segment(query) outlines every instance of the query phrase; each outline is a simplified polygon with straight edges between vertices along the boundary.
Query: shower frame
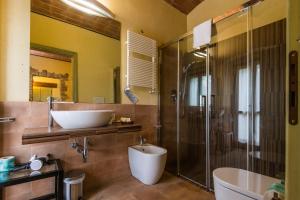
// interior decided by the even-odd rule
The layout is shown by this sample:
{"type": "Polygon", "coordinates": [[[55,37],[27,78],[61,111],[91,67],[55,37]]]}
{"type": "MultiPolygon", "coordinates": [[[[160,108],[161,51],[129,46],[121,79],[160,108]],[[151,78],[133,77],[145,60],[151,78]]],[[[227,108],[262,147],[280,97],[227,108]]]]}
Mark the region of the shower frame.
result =
{"type": "MultiPolygon", "coordinates": [[[[206,117],[205,125],[206,124],[206,162],[206,186],[192,179],[185,176],[180,173],[180,113],[180,87],[180,75],[179,71],[181,70],[180,56],[180,41],[181,41],[193,35],[193,31],[186,33],[179,37],[166,43],[159,47],[159,71],[162,65],[161,61],[162,49],[171,45],[177,44],[177,89],[176,114],[177,112],[176,121],[176,130],[177,152],[177,175],[194,183],[211,191],[213,191],[210,176],[211,178],[210,166],[211,168],[210,159],[210,117],[206,117]]],[[[252,29],[248,27],[252,26],[250,18],[252,14],[252,6],[253,6],[265,0],[249,0],[249,1],[241,5],[226,12],[222,15],[213,18],[212,25],[227,19],[240,12],[247,11],[247,68],[251,70],[253,69],[252,56],[253,56],[252,47],[252,29]]],[[[206,77],[209,77],[210,61],[209,51],[207,51],[206,62],[206,77]]],[[[158,132],[158,140],[161,144],[161,117],[159,113],[158,120],[159,121],[158,132]]],[[[206,103],[205,108],[206,116],[210,116],[210,104],[206,103]]],[[[247,170],[251,170],[253,166],[250,167],[249,157],[247,154],[247,170]]],[[[160,94],[159,92],[158,102],[159,102],[158,111],[161,112],[161,107],[160,94]]],[[[251,144],[249,144],[249,133],[248,136],[247,148],[247,152],[251,152],[250,148],[251,144]]],[[[254,125],[252,119],[249,129],[252,130],[254,125]]],[[[200,47],[208,49],[212,44],[207,45],[200,47]]],[[[207,102],[211,102],[209,94],[207,100],[207,102]]],[[[159,83],[159,91],[161,91],[161,86],[159,83]]],[[[251,84],[251,74],[250,76],[249,83],[251,84]]],[[[207,92],[209,86],[207,83],[207,92]]],[[[249,88],[252,89],[253,85],[249,88]]],[[[253,115],[252,111],[249,112],[253,115]]],[[[253,142],[253,139],[250,140],[253,142]]],[[[248,98],[252,98],[252,96],[248,98]]]]}
{"type": "MultiPolygon", "coordinates": [[[[250,8],[255,5],[259,3],[265,1],[263,0],[249,0],[243,4],[230,10],[226,12],[221,15],[217,16],[212,19],[212,25],[227,19],[234,15],[243,11],[248,8],[250,8]]],[[[190,32],[185,33],[182,35],[162,45],[158,48],[161,49],[179,41],[189,36],[191,36],[193,35],[193,31],[188,31],[190,32]]]]}

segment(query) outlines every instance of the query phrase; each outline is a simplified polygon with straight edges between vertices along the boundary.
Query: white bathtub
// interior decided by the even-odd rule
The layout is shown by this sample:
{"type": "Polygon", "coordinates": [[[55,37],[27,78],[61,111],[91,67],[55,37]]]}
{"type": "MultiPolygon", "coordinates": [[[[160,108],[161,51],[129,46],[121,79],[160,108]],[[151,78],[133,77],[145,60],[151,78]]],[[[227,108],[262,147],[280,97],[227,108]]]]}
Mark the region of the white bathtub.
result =
{"type": "Polygon", "coordinates": [[[148,144],[144,144],[146,145],[137,145],[129,147],[128,148],[129,163],[132,175],[143,183],[147,185],[152,185],[158,182],[162,175],[164,171],[165,166],[167,157],[167,150],[163,148],[154,145],[148,144]]]}

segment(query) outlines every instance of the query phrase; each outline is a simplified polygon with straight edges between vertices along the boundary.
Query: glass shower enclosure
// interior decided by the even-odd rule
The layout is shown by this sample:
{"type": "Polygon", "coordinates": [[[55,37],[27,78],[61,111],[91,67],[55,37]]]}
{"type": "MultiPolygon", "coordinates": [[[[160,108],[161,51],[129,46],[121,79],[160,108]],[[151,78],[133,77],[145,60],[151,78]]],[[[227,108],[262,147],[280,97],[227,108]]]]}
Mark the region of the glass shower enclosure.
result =
{"type": "Polygon", "coordinates": [[[197,49],[193,49],[193,35],[189,34],[160,48],[160,144],[168,150],[167,170],[206,188],[213,189],[213,170],[222,167],[231,167],[243,169],[279,178],[284,178],[285,130],[284,124],[285,114],[284,102],[285,94],[285,18],[263,24],[252,16],[258,16],[259,7],[265,2],[258,5],[249,7],[221,21],[215,22],[212,26],[213,34],[211,43],[197,49]]]}

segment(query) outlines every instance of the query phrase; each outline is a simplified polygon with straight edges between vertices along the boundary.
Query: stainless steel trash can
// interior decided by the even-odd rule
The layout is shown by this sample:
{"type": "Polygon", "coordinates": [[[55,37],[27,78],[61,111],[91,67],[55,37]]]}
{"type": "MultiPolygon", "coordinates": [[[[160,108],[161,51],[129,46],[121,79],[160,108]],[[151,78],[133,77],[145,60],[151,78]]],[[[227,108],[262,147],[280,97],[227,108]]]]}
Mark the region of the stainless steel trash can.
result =
{"type": "Polygon", "coordinates": [[[64,199],[67,200],[82,200],[83,198],[83,181],[85,177],[85,173],[81,171],[77,170],[73,170],[66,173],[64,180],[64,199]]]}

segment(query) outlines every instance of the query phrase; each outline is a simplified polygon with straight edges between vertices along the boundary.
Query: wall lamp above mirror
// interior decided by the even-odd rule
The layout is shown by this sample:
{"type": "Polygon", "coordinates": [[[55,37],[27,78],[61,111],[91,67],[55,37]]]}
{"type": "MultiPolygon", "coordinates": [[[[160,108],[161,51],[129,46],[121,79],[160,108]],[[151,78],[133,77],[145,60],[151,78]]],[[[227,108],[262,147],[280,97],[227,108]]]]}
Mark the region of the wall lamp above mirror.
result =
{"type": "MultiPolygon", "coordinates": [[[[30,40],[31,44],[30,55],[30,84],[29,97],[30,101],[45,102],[48,96],[53,96],[59,101],[65,102],[94,103],[121,103],[121,53],[120,30],[120,22],[108,17],[101,17],[98,15],[93,15],[74,8],[65,3],[61,0],[31,0],[30,27],[30,40]]],[[[95,2],[98,0],[85,0],[91,2],[95,2]]]]}
{"type": "Polygon", "coordinates": [[[120,40],[121,23],[113,19],[114,15],[111,11],[96,0],[31,0],[31,11],[34,13],[52,18],[58,20],[101,34],[115,39],[120,40]]]}
{"type": "Polygon", "coordinates": [[[74,8],[78,10],[91,15],[95,15],[101,17],[105,17],[114,18],[114,14],[108,9],[106,7],[96,0],[61,0],[61,1],[74,8]]]}

